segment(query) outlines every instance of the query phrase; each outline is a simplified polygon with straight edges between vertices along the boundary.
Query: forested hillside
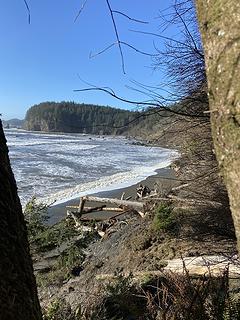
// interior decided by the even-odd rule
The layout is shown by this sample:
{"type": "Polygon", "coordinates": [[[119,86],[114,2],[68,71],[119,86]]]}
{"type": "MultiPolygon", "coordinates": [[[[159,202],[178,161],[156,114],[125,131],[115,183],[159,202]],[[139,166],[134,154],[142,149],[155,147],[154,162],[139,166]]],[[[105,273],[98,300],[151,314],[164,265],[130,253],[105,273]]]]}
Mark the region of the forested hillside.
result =
{"type": "Polygon", "coordinates": [[[23,126],[24,122],[24,120],[16,119],[17,118],[13,119],[12,119],[4,121],[3,119],[2,123],[3,121],[3,127],[17,128],[21,128],[23,126]]]}
{"type": "Polygon", "coordinates": [[[103,106],[83,104],[79,104],[72,102],[44,102],[37,105],[32,106],[27,112],[25,120],[25,129],[29,130],[38,131],[67,132],[74,132],[96,134],[123,134],[132,124],[132,126],[139,122],[141,118],[139,112],[135,112],[103,106]]]}

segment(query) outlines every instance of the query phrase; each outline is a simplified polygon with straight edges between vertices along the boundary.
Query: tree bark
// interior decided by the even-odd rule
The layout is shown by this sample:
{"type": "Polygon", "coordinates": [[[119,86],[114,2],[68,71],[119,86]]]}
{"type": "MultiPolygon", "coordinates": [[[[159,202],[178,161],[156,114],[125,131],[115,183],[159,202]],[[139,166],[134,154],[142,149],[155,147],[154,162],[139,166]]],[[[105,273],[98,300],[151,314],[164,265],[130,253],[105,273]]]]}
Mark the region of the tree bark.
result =
{"type": "Polygon", "coordinates": [[[6,141],[0,119],[0,256],[0,320],[36,320],[41,319],[41,312],[37,294],[36,284],[30,255],[26,228],[19,198],[17,194],[17,186],[12,172],[8,155],[8,149],[6,145],[6,141]]]}
{"type": "Polygon", "coordinates": [[[212,133],[217,159],[223,174],[228,192],[238,245],[238,250],[240,253],[240,147],[240,0],[196,0],[199,24],[205,53],[206,70],[207,74],[209,99],[211,117],[212,133]]]}

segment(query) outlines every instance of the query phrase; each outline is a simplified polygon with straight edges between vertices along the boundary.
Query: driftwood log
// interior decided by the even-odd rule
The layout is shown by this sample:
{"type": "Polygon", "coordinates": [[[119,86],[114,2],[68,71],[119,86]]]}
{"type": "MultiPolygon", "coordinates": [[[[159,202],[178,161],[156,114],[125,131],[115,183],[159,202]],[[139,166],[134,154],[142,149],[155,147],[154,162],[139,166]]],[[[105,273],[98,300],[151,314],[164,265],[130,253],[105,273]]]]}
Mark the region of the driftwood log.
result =
{"type": "Polygon", "coordinates": [[[131,201],[127,200],[123,200],[111,198],[103,198],[91,196],[85,196],[87,197],[83,197],[87,200],[85,201],[99,202],[115,204],[121,206],[132,208],[137,209],[135,210],[140,210],[144,211],[145,203],[143,202],[131,201]]]}
{"type": "MultiPolygon", "coordinates": [[[[228,279],[240,279],[240,268],[239,259],[236,258],[218,255],[204,255],[202,256],[188,257],[166,260],[166,266],[160,270],[152,271],[141,271],[132,273],[133,279],[138,281],[142,278],[150,275],[153,276],[163,276],[170,272],[171,275],[175,274],[179,274],[186,275],[186,273],[191,277],[218,277],[228,272],[228,279]]],[[[105,274],[96,274],[96,280],[113,280],[118,278],[115,274],[105,274]]],[[[125,276],[129,276],[129,273],[126,273],[125,276]]]]}
{"type": "MultiPolygon", "coordinates": [[[[123,209],[118,207],[112,207],[114,208],[108,207],[105,206],[107,205],[101,205],[103,206],[95,207],[84,207],[83,212],[82,210],[82,214],[91,213],[89,212],[98,211],[106,211],[119,212],[123,212],[123,209]]],[[[67,209],[77,209],[80,207],[78,206],[66,206],[67,209]]]]}

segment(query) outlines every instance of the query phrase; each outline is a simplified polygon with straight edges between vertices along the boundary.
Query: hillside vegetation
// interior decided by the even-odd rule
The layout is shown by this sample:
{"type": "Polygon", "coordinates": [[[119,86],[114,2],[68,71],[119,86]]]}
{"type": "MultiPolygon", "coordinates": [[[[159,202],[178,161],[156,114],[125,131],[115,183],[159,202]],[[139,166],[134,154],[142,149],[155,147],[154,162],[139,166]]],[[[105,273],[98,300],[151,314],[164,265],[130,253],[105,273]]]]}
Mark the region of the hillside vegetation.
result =
{"type": "Polygon", "coordinates": [[[72,102],[44,102],[37,105],[32,106],[27,112],[25,120],[25,129],[35,131],[69,132],[96,134],[121,134],[126,131],[129,124],[138,123],[140,114],[139,112],[135,112],[104,106],[85,104],[79,104],[72,102]]]}
{"type": "Polygon", "coordinates": [[[24,122],[24,120],[22,120],[14,118],[15,119],[12,119],[4,121],[4,120],[2,121],[3,125],[3,127],[8,128],[8,127],[11,128],[21,128],[23,126],[24,122]]]}

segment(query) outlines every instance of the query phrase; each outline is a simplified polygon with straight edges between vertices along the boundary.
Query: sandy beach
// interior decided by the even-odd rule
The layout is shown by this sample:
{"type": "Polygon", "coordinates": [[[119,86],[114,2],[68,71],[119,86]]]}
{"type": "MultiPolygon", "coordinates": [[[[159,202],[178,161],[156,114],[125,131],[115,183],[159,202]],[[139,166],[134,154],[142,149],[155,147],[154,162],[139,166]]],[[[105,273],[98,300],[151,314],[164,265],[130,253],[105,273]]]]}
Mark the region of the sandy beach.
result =
{"type": "MultiPolygon", "coordinates": [[[[161,191],[162,190],[170,190],[172,186],[176,185],[177,180],[172,169],[168,167],[164,168],[158,169],[156,174],[148,177],[142,181],[138,183],[124,188],[111,190],[112,191],[105,191],[92,194],[92,195],[100,197],[111,198],[116,198],[120,199],[123,193],[125,193],[125,198],[131,196],[134,200],[136,196],[136,189],[139,184],[146,185],[152,190],[156,189],[161,191]]],[[[54,224],[66,217],[66,213],[67,211],[66,206],[71,206],[79,204],[79,198],[75,198],[75,199],[64,202],[51,207],[49,210],[49,215],[50,217],[48,221],[49,224],[54,224]]],[[[88,214],[88,217],[94,218],[100,214],[102,219],[110,218],[114,213],[109,212],[105,211],[106,212],[99,212],[88,214]]],[[[100,204],[92,203],[88,203],[94,206],[100,204]]]]}

